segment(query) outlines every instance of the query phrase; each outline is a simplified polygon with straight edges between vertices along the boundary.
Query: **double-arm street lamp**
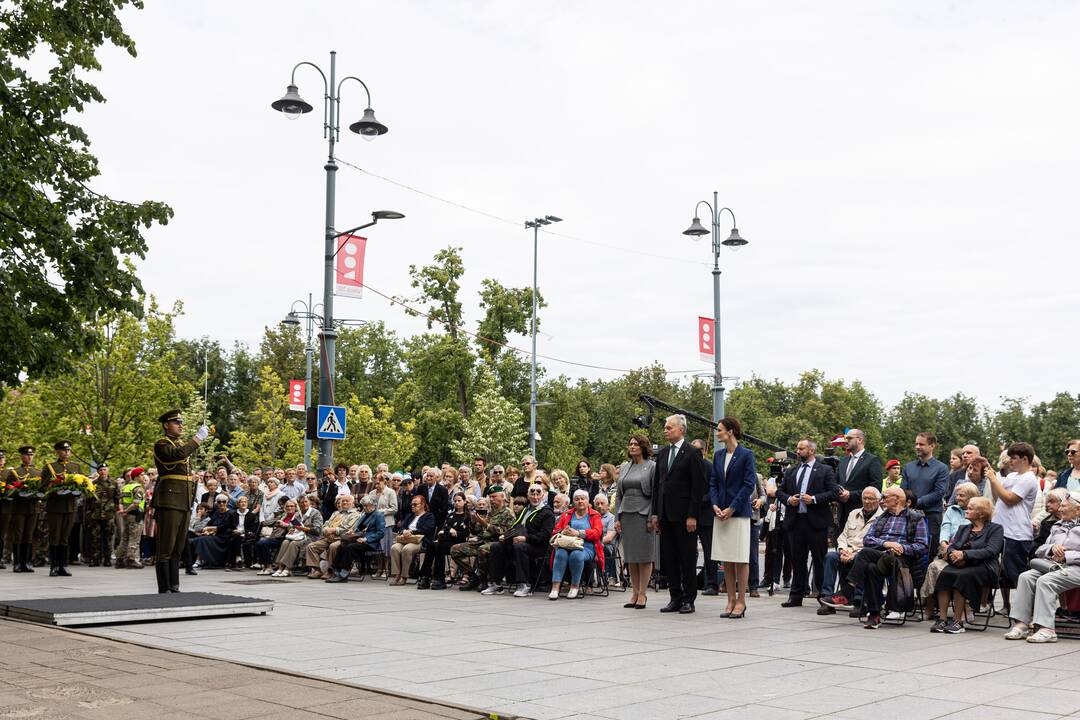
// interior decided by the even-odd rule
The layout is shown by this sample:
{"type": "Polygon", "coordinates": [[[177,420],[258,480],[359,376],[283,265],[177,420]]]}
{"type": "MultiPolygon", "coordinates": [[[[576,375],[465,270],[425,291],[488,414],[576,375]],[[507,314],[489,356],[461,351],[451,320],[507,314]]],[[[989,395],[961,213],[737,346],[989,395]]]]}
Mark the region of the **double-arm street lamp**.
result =
{"type": "Polygon", "coordinates": [[[733,211],[726,207],[720,208],[718,204],[718,193],[714,192],[714,199],[712,204],[705,200],[699,201],[695,208],[691,226],[682,233],[695,239],[710,234],[710,230],[701,224],[697,211],[703,203],[710,211],[712,243],[714,262],[712,273],[713,279],[714,317],[713,337],[714,341],[713,406],[713,421],[717,422],[724,417],[724,390],[721,366],[720,317],[720,273],[719,260],[721,247],[725,246],[735,250],[748,243],[739,234],[733,211]],[[720,217],[725,210],[731,215],[733,225],[729,236],[721,242],[720,217]]]}
{"type": "MultiPolygon", "coordinates": [[[[329,77],[317,64],[305,61],[294,66],[285,95],[270,106],[292,120],[315,109],[300,96],[295,81],[296,71],[303,66],[314,68],[322,78],[324,85],[324,109],[323,133],[328,142],[328,157],[325,165],[326,181],[324,246],[324,277],[323,300],[324,319],[320,335],[325,355],[320,363],[319,404],[332,405],[336,333],[333,312],[335,269],[335,257],[340,247],[337,243],[338,238],[374,224],[380,219],[399,219],[403,217],[399,212],[383,211],[373,213],[373,221],[341,233],[335,230],[336,163],[335,156],[335,144],[340,138],[340,104],[341,88],[347,80],[354,80],[364,88],[367,102],[362,118],[348,126],[350,130],[369,140],[386,133],[389,129],[376,119],[371,104],[371,96],[366,84],[356,76],[348,76],[338,82],[336,76],[336,52],[330,51],[329,77]]],[[[333,440],[320,440],[318,462],[320,469],[333,466],[333,440]]]]}
{"type": "Polygon", "coordinates": [[[538,232],[540,227],[554,223],[561,222],[561,218],[551,215],[546,215],[541,218],[537,218],[525,222],[525,228],[530,228],[534,230],[534,260],[532,292],[531,343],[532,347],[531,356],[530,389],[530,421],[529,440],[530,454],[536,457],[536,444],[537,430],[536,426],[537,414],[537,387],[536,382],[537,360],[537,351],[538,275],[538,232]]]}

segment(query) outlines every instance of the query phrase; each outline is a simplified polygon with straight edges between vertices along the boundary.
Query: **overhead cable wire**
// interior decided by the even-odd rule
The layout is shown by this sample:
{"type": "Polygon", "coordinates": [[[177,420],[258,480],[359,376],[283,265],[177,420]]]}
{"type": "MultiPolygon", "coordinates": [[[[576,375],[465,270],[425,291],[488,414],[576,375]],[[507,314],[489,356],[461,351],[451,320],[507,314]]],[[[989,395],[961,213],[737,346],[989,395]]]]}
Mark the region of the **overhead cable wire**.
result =
{"type": "MultiPolygon", "coordinates": [[[[408,304],[401,299],[382,292],[363,281],[362,286],[379,296],[389,301],[391,305],[398,305],[405,309],[408,313],[425,318],[430,322],[437,323],[446,327],[450,327],[448,323],[408,304]]],[[[553,362],[579,367],[616,372],[625,374],[635,371],[631,369],[610,367],[568,360],[538,353],[537,357],[553,362]]],[[[518,348],[507,343],[484,337],[458,326],[457,331],[478,341],[503,348],[510,351],[524,355],[531,356],[531,351],[518,348]]],[[[702,372],[701,368],[690,370],[664,370],[665,375],[689,374],[702,372]]]]}
{"type": "MultiPolygon", "coordinates": [[[[368,176],[422,196],[483,217],[516,227],[522,227],[523,223],[518,221],[445,198],[371,171],[338,157],[337,162],[368,176]]],[[[631,251],[637,256],[654,258],[674,262],[707,267],[708,263],[686,258],[665,255],[638,250],[631,250],[627,248],[541,228],[539,232],[557,237],[624,253],[631,251]]]]}

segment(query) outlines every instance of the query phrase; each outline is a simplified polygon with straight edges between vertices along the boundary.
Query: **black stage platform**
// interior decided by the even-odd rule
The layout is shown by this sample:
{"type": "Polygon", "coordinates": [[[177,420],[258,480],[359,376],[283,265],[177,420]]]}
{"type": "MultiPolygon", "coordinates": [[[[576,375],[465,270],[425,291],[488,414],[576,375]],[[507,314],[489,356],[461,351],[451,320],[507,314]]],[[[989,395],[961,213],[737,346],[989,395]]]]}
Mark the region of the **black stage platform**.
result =
{"type": "Polygon", "coordinates": [[[0,600],[0,616],[60,626],[104,624],[212,617],[247,614],[265,614],[273,609],[273,600],[204,592],[170,593],[16,600],[0,600]]]}

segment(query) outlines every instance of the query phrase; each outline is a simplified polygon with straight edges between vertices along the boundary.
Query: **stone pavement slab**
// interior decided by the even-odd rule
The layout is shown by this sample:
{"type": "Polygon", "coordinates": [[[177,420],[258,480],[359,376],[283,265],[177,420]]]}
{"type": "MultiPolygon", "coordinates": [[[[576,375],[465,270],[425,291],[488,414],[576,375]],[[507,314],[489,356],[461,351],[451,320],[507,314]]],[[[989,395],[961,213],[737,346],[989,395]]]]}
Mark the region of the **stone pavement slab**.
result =
{"type": "MultiPolygon", "coordinates": [[[[780,609],[781,597],[751,599],[745,620],[719,619],[725,599],[700,597],[693,616],[660,615],[661,594],[651,594],[649,610],[624,610],[625,595],[550,603],[544,595],[522,598],[398,587],[371,580],[336,585],[297,579],[247,586],[234,581],[255,579],[254,573],[204,570],[197,577],[181,579],[186,590],[256,595],[276,602],[272,615],[101,626],[83,631],[127,642],[102,655],[70,639],[72,634],[39,628],[14,640],[5,623],[0,638],[0,720],[15,720],[11,709],[44,702],[27,694],[62,682],[109,691],[89,698],[98,708],[69,708],[76,718],[104,716],[113,710],[164,698],[159,720],[177,716],[245,720],[220,710],[223,696],[258,704],[257,718],[349,717],[351,698],[334,695],[345,687],[325,680],[344,680],[372,706],[365,718],[438,717],[450,704],[539,720],[598,718],[646,720],[741,718],[795,720],[810,718],[995,718],[1048,720],[1080,712],[1080,641],[1038,646],[1004,641],[1000,629],[954,636],[931,634],[926,622],[869,631],[845,615],[816,616],[814,606],[780,609]],[[308,685],[313,700],[289,709],[290,692],[267,688],[250,675],[277,669],[300,674],[275,676],[308,685]],[[134,666],[158,678],[162,692],[155,695],[117,680],[119,671],[134,666]],[[36,676],[18,670],[30,662],[41,670],[36,676]],[[171,650],[206,656],[174,655],[171,650]]],[[[154,583],[151,574],[78,566],[72,579],[0,573],[0,599],[144,592],[154,583]]]]}

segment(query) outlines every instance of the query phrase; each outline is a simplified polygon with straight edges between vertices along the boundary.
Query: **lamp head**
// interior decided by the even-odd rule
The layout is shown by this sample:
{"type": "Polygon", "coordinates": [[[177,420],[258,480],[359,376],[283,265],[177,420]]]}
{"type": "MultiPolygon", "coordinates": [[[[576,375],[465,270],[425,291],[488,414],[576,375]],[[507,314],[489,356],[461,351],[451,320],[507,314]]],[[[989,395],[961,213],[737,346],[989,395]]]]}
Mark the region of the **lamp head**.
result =
{"type": "Polygon", "coordinates": [[[555,223],[560,222],[563,220],[557,216],[549,215],[545,215],[544,219],[551,223],[555,223]]]}
{"type": "Polygon", "coordinates": [[[405,216],[401,213],[396,211],[383,210],[371,212],[374,220],[387,220],[394,219],[392,220],[403,219],[405,216]]]}
{"type": "Polygon", "coordinates": [[[388,132],[388,128],[376,119],[372,108],[369,107],[365,109],[362,119],[348,126],[350,130],[360,135],[367,140],[373,139],[388,132]]]}
{"type": "Polygon", "coordinates": [[[282,322],[283,325],[294,326],[300,326],[300,321],[294,311],[290,311],[282,322]]]}
{"type": "Polygon", "coordinates": [[[722,241],[722,245],[729,247],[733,250],[737,250],[748,243],[748,241],[741,237],[737,228],[738,227],[733,227],[728,238],[722,241]]]}
{"type": "Polygon", "coordinates": [[[287,88],[286,94],[281,98],[271,104],[272,109],[284,113],[287,118],[294,119],[300,115],[312,111],[314,107],[299,96],[297,86],[290,84],[287,88]]]}
{"type": "Polygon", "coordinates": [[[689,236],[696,238],[709,234],[709,230],[702,225],[699,218],[695,216],[689,228],[683,231],[683,234],[689,236]]]}

